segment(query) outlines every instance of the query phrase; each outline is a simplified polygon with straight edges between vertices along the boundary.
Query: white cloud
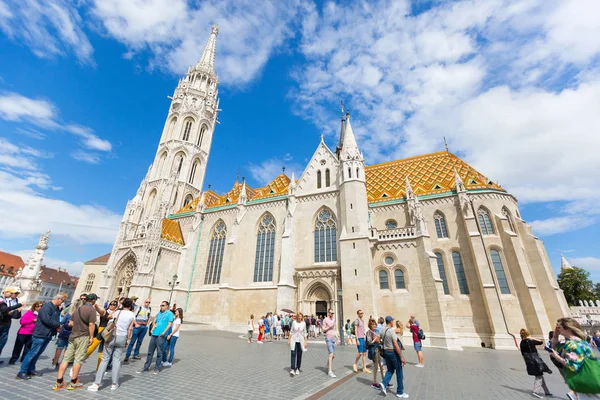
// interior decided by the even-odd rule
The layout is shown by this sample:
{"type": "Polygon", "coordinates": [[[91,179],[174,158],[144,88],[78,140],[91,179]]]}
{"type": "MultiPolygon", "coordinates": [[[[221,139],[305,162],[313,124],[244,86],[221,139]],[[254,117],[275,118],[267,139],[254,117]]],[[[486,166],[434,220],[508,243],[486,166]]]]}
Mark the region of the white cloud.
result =
{"type": "Polygon", "coordinates": [[[70,52],[74,53],[79,61],[86,64],[93,64],[93,49],[82,28],[83,22],[74,3],[63,0],[46,0],[41,2],[36,0],[22,0],[6,3],[0,0],[0,29],[9,38],[21,44],[27,45],[38,58],[49,58],[57,56],[62,56],[70,52]]]}
{"type": "Polygon", "coordinates": [[[564,216],[560,217],[556,217],[540,220],[536,220],[529,222],[533,229],[534,233],[542,235],[551,235],[573,231],[585,227],[589,226],[596,222],[595,220],[584,217],[570,216],[564,216]]]}
{"type": "Polygon", "coordinates": [[[263,161],[259,164],[249,164],[247,168],[248,168],[253,178],[261,185],[266,185],[282,173],[282,168],[286,167],[286,173],[290,178],[293,170],[298,178],[304,168],[298,163],[293,161],[293,159],[289,153],[281,157],[274,157],[263,161]]]}
{"type": "Polygon", "coordinates": [[[571,265],[586,269],[591,272],[594,271],[600,271],[600,258],[594,257],[577,257],[575,258],[568,258],[571,265]]]}
{"type": "MultiPolygon", "coordinates": [[[[59,268],[68,270],[67,271],[70,275],[79,277],[82,270],[84,266],[84,261],[68,261],[45,256],[42,263],[47,267],[55,269],[59,268]]],[[[11,253],[20,256],[25,263],[33,253],[33,246],[31,250],[21,250],[9,252],[11,253]]],[[[52,243],[52,236],[50,240],[50,246],[52,243]]],[[[49,252],[53,251],[50,248],[49,252]]]]}

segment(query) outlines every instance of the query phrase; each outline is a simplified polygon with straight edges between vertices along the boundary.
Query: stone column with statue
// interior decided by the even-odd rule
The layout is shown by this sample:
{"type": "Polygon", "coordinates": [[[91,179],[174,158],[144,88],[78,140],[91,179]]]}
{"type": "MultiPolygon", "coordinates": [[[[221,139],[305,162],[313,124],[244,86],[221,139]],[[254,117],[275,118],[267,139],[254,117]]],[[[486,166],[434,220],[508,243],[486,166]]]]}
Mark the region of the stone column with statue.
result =
{"type": "Polygon", "coordinates": [[[50,235],[50,231],[48,231],[44,234],[42,234],[38,243],[35,247],[33,254],[31,255],[23,268],[17,271],[14,285],[20,290],[19,301],[29,303],[37,300],[41,292],[42,282],[40,279],[42,262],[45,252],[48,248],[48,243],[50,235]]]}

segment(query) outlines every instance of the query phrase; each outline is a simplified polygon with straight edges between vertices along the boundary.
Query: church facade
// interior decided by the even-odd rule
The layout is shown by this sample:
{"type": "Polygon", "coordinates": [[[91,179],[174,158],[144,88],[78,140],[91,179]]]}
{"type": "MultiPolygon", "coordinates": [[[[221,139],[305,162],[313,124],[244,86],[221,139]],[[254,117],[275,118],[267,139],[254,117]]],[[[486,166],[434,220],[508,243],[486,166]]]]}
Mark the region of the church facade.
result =
{"type": "Polygon", "coordinates": [[[298,178],[282,173],[265,187],[255,188],[237,180],[227,194],[202,189],[219,107],[218,79],[214,71],[217,29],[215,25],[199,62],[177,84],[154,160],[133,199],[128,202],[114,246],[100,277],[99,295],[104,299],[121,295],[151,297],[153,304],[170,298],[185,310],[188,320],[209,323],[221,329],[244,331],[248,315],[288,309],[323,315],[330,306],[344,319],[354,319],[358,308],[373,316],[392,315],[406,323],[410,314],[416,314],[428,337],[427,344],[452,349],[484,345],[500,348],[515,348],[514,336],[524,327],[538,336],[550,331],[556,319],[568,314],[568,307],[556,280],[544,246],[521,217],[515,197],[448,151],[367,166],[353,132],[350,115],[342,115],[339,145],[332,150],[321,140],[307,166],[298,178]]]}

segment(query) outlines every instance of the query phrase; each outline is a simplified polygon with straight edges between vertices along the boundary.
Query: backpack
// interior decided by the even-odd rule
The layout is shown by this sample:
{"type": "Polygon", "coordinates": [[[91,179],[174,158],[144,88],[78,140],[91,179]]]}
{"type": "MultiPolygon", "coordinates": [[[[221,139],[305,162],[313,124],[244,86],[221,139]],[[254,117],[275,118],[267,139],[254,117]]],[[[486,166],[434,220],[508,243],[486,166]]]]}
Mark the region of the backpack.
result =
{"type": "Polygon", "coordinates": [[[419,328],[418,331],[417,335],[420,340],[422,341],[426,339],[426,337],[422,329],[419,328]]]}
{"type": "Polygon", "coordinates": [[[358,320],[355,320],[352,324],[350,328],[350,332],[353,336],[354,335],[356,334],[355,327],[355,322],[356,324],[358,320]]]}

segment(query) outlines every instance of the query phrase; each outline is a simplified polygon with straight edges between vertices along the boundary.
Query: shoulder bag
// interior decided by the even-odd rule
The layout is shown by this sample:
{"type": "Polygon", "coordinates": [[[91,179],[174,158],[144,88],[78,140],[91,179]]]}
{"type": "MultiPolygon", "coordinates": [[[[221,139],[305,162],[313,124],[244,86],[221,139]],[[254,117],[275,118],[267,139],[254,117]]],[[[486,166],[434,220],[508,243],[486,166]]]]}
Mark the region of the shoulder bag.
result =
{"type": "Polygon", "coordinates": [[[101,333],[102,338],[104,339],[105,343],[109,343],[113,339],[114,335],[114,331],[116,327],[116,324],[119,318],[122,311],[120,310],[119,309],[119,314],[116,319],[111,322],[107,326],[101,333]]]}
{"type": "Polygon", "coordinates": [[[577,393],[590,394],[600,394],[600,361],[592,358],[585,358],[582,366],[578,372],[574,372],[568,368],[564,368],[567,383],[570,389],[577,393]]]}

